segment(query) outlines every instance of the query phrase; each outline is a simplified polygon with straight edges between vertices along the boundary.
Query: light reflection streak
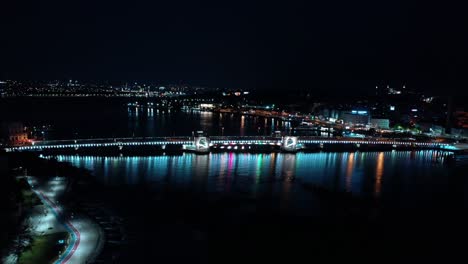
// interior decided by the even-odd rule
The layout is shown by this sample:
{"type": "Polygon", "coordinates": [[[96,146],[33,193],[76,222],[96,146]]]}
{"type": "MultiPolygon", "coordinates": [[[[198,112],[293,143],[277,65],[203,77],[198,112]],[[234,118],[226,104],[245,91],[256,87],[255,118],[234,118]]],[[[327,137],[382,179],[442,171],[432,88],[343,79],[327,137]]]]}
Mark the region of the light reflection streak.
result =
{"type": "Polygon", "coordinates": [[[255,177],[255,185],[258,186],[258,182],[259,183],[262,170],[263,154],[259,154],[261,155],[257,158],[256,170],[255,177]]]}
{"type": "Polygon", "coordinates": [[[230,152],[232,153],[229,153],[228,164],[228,168],[226,178],[226,191],[229,192],[230,192],[231,182],[231,174],[233,169],[234,159],[234,153],[230,152]]]}
{"type": "Polygon", "coordinates": [[[283,172],[282,170],[283,178],[283,186],[281,204],[281,208],[283,209],[287,209],[289,205],[290,199],[290,194],[292,186],[292,181],[295,176],[296,171],[296,155],[294,154],[286,154],[285,156],[284,154],[283,165],[283,172]]]}
{"type": "Polygon", "coordinates": [[[219,187],[220,189],[225,188],[226,188],[226,186],[222,186],[220,185],[224,185],[225,179],[225,173],[226,167],[225,169],[224,165],[226,161],[226,154],[221,154],[219,164],[219,172],[218,174],[219,180],[218,182],[220,186],[219,187]]]}
{"type": "Polygon", "coordinates": [[[355,162],[354,158],[355,154],[354,153],[350,153],[348,156],[346,172],[345,177],[345,190],[349,192],[352,191],[352,179],[354,168],[354,162],[355,162]]]}
{"type": "Polygon", "coordinates": [[[375,193],[378,197],[380,195],[382,186],[382,179],[384,168],[384,154],[385,153],[381,152],[378,154],[377,161],[376,171],[375,178],[375,193]]]}

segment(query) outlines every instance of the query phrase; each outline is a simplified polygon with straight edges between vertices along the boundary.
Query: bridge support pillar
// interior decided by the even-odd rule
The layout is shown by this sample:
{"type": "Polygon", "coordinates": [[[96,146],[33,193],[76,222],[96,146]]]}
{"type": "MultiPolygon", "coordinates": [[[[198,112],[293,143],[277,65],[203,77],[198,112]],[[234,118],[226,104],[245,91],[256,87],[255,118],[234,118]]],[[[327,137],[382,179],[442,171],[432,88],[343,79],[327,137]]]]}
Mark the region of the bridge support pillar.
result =
{"type": "Polygon", "coordinates": [[[297,146],[298,138],[293,136],[286,136],[282,138],[281,146],[281,150],[283,151],[290,152],[297,152],[297,146]]]}

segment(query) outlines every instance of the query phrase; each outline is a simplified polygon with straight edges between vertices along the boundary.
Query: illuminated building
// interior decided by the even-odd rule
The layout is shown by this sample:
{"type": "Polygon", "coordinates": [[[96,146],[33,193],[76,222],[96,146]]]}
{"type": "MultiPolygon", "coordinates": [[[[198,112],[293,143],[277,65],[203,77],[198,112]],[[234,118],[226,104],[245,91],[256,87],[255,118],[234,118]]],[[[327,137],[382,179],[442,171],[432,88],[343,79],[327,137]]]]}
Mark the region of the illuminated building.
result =
{"type": "Polygon", "coordinates": [[[356,125],[366,125],[368,124],[370,120],[370,116],[367,110],[353,110],[349,112],[345,112],[342,114],[342,118],[344,122],[344,123],[356,125]]]}
{"type": "Polygon", "coordinates": [[[200,109],[214,109],[215,105],[214,107],[214,104],[210,103],[202,103],[199,105],[200,109]]]}
{"type": "Polygon", "coordinates": [[[24,144],[28,142],[28,137],[27,132],[25,132],[23,125],[21,122],[13,122],[9,123],[6,123],[2,124],[2,132],[1,132],[3,140],[5,143],[13,145],[19,145],[24,144]]]}
{"type": "Polygon", "coordinates": [[[372,118],[370,121],[371,126],[377,128],[384,129],[388,129],[390,124],[389,119],[383,118],[372,118]]]}

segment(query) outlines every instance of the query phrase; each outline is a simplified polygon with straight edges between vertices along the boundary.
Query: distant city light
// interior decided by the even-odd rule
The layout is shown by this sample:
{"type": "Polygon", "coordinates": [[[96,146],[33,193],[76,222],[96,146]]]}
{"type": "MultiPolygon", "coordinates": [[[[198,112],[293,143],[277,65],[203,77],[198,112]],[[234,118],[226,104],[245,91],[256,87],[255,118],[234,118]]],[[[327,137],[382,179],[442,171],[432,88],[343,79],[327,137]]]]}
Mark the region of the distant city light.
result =
{"type": "Polygon", "coordinates": [[[351,112],[352,114],[365,115],[368,113],[367,111],[359,110],[360,111],[356,110],[352,110],[351,112]]]}
{"type": "Polygon", "coordinates": [[[395,111],[395,106],[390,106],[390,111],[395,111]]]}
{"type": "Polygon", "coordinates": [[[202,103],[201,105],[200,103],[200,108],[214,108],[214,104],[210,103],[202,103]]]}
{"type": "Polygon", "coordinates": [[[427,103],[431,103],[433,101],[434,97],[426,97],[428,98],[424,98],[423,101],[425,101],[427,103]]]}
{"type": "Polygon", "coordinates": [[[418,112],[418,109],[411,109],[412,112],[418,112]]]}

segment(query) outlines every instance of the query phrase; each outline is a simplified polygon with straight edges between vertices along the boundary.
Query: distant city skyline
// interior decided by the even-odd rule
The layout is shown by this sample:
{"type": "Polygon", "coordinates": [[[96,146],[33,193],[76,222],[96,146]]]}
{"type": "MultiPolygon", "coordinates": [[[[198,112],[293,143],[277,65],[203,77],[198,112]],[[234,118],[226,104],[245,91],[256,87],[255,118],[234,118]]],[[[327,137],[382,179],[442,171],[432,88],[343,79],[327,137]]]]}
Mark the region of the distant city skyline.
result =
{"type": "MultiPolygon", "coordinates": [[[[267,92],[263,89],[255,88],[247,89],[240,87],[236,87],[220,86],[218,87],[199,85],[183,81],[173,82],[164,82],[152,80],[96,80],[74,79],[29,80],[15,79],[0,79],[0,84],[10,86],[21,86],[54,87],[59,86],[63,88],[110,88],[114,89],[123,88],[127,89],[146,88],[175,88],[213,90],[226,91],[247,90],[263,92],[267,92]]],[[[375,86],[363,87],[359,90],[357,95],[375,95],[379,96],[387,94],[418,93],[424,93],[425,90],[420,87],[410,87],[404,82],[391,83],[389,82],[380,81],[375,83],[375,86]]],[[[313,87],[303,86],[305,87],[287,87],[287,90],[299,92],[313,92],[313,87]]],[[[430,95],[444,95],[437,92],[437,91],[426,91],[430,95]]],[[[280,92],[284,90],[280,90],[275,92],[280,92]]]]}
{"type": "Polygon", "coordinates": [[[313,3],[305,0],[295,0],[287,3],[276,4],[270,1],[237,1],[233,4],[213,1],[139,2],[125,4],[108,1],[90,2],[80,1],[72,5],[57,1],[43,3],[10,1],[2,7],[4,11],[0,19],[0,29],[4,37],[1,43],[0,79],[42,79],[155,80],[172,83],[182,80],[201,86],[272,90],[280,90],[285,88],[306,87],[317,92],[336,92],[347,93],[367,91],[378,82],[401,83],[427,91],[465,93],[468,52],[466,48],[468,41],[465,26],[468,22],[462,7],[426,4],[421,6],[411,1],[388,1],[384,3],[367,0],[358,3],[346,1],[313,3]]]}

